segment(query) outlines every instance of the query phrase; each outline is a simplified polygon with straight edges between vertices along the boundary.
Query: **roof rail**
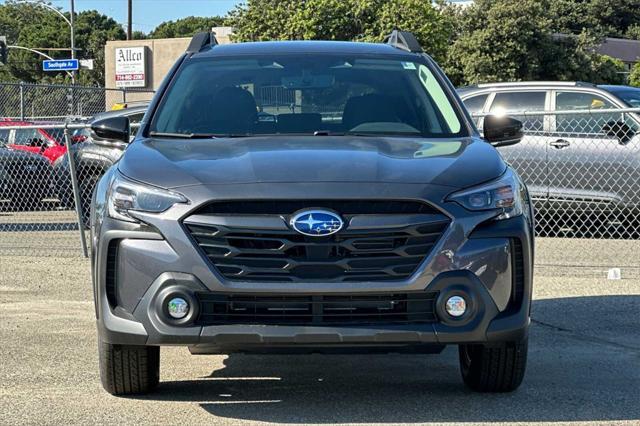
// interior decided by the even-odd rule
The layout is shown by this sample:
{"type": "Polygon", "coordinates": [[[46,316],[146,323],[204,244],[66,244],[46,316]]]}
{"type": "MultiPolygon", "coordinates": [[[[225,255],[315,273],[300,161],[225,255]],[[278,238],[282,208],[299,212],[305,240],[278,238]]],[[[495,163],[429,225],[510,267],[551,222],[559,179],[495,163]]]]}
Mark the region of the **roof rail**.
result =
{"type": "Polygon", "coordinates": [[[218,43],[213,32],[200,32],[194,35],[185,53],[193,54],[199,52],[206,47],[216,46],[218,43]]]}
{"type": "Polygon", "coordinates": [[[592,87],[596,84],[585,82],[577,81],[519,81],[517,82],[507,82],[485,83],[478,84],[473,87],[480,88],[499,87],[518,86],[539,86],[562,87],[570,86],[585,87],[592,87]]]}
{"type": "Polygon", "coordinates": [[[415,37],[411,32],[401,31],[396,29],[389,35],[384,39],[384,43],[388,44],[396,48],[400,49],[414,53],[423,53],[423,49],[415,37]]]}

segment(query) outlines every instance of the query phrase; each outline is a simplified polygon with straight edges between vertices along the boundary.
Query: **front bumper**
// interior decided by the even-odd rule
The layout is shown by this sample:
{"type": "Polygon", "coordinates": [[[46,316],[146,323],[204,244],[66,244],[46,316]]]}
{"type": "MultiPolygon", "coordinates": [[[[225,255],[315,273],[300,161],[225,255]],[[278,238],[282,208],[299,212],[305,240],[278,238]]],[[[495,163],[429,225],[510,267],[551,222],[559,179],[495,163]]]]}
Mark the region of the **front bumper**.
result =
{"type": "MultiPolygon", "coordinates": [[[[301,285],[286,283],[251,283],[225,282],[209,266],[180,227],[174,226],[189,210],[172,212],[173,217],[143,218],[150,226],[122,223],[100,215],[100,200],[96,200],[99,220],[94,228],[93,276],[98,331],[103,341],[115,344],[150,345],[184,345],[199,353],[222,353],[259,350],[267,348],[385,347],[514,341],[525,337],[528,329],[532,282],[533,244],[530,224],[524,216],[498,222],[488,221],[490,215],[471,215],[456,205],[447,205],[447,213],[454,218],[448,231],[411,279],[403,282],[349,283],[305,283],[301,285]],[[433,292],[439,292],[436,307],[437,320],[433,322],[398,324],[334,325],[258,325],[244,324],[198,325],[192,323],[176,324],[163,315],[163,298],[171,291],[181,291],[186,294],[205,292],[225,294],[295,294],[304,295],[433,292]],[[457,292],[464,294],[470,303],[470,314],[456,321],[441,310],[445,299],[457,292]],[[518,301],[514,296],[516,275],[521,280],[518,301]],[[519,259],[515,259],[514,242],[519,242],[519,259]],[[109,277],[118,281],[115,289],[109,287],[109,277]]],[[[385,191],[398,197],[403,189],[385,191]]],[[[349,189],[343,185],[339,188],[343,193],[349,189]]]]}

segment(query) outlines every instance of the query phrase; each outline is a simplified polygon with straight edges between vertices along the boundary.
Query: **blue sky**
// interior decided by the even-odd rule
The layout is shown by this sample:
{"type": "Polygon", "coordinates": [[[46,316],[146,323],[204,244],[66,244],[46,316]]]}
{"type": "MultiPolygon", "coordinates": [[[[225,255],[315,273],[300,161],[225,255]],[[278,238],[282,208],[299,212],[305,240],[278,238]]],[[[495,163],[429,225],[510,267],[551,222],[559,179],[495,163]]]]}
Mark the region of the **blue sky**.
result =
{"type": "MultiPolygon", "coordinates": [[[[147,33],[154,29],[159,23],[169,20],[173,20],[189,16],[205,16],[224,15],[236,5],[243,2],[239,0],[133,0],[133,28],[147,33]]],[[[95,9],[106,15],[110,16],[123,25],[126,23],[126,16],[127,0],[75,0],[76,11],[95,9]]],[[[55,6],[60,7],[65,11],[69,10],[70,0],[48,0],[55,6]]],[[[0,0],[1,4],[5,0],[0,0]]]]}
{"type": "MultiPolygon", "coordinates": [[[[154,29],[157,25],[164,21],[173,20],[189,16],[207,16],[224,15],[236,5],[242,3],[242,0],[133,0],[133,29],[147,33],[154,29]]],[[[76,11],[95,9],[113,18],[118,22],[124,25],[126,21],[127,0],[75,0],[76,11]]],[[[67,11],[71,0],[49,0],[50,3],[67,11]]],[[[462,0],[454,0],[452,1],[466,3],[462,0]]],[[[0,0],[1,5],[5,0],[0,0]]]]}

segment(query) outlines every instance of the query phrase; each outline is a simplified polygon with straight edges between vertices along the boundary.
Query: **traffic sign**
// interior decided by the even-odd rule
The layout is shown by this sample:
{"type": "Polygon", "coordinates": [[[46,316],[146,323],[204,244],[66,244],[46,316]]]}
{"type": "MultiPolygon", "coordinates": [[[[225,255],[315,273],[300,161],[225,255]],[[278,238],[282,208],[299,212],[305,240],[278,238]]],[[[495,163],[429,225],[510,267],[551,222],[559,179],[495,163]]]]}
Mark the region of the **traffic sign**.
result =
{"type": "Polygon", "coordinates": [[[59,71],[74,71],[79,69],[79,61],[76,59],[67,59],[63,60],[43,60],[43,70],[52,72],[59,71]]]}

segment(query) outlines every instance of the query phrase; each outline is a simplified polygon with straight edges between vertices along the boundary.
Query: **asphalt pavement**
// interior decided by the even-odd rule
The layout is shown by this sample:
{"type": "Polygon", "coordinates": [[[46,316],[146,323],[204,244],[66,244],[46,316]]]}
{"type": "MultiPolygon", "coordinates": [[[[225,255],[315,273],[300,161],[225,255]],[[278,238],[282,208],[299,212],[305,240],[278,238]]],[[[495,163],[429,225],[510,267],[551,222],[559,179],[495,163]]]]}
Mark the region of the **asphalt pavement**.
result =
{"type": "Polygon", "coordinates": [[[476,394],[466,389],[461,382],[456,349],[452,346],[439,355],[191,356],[186,348],[163,348],[161,354],[161,384],[156,393],[143,397],[117,398],[104,393],[99,382],[96,340],[88,261],[78,257],[34,256],[0,256],[0,424],[241,424],[271,422],[294,424],[352,423],[357,424],[444,423],[564,423],[640,424],[640,250],[637,242],[539,239],[528,372],[520,389],[512,394],[476,394]],[[622,267],[622,280],[606,280],[609,267],[622,267]]]}

